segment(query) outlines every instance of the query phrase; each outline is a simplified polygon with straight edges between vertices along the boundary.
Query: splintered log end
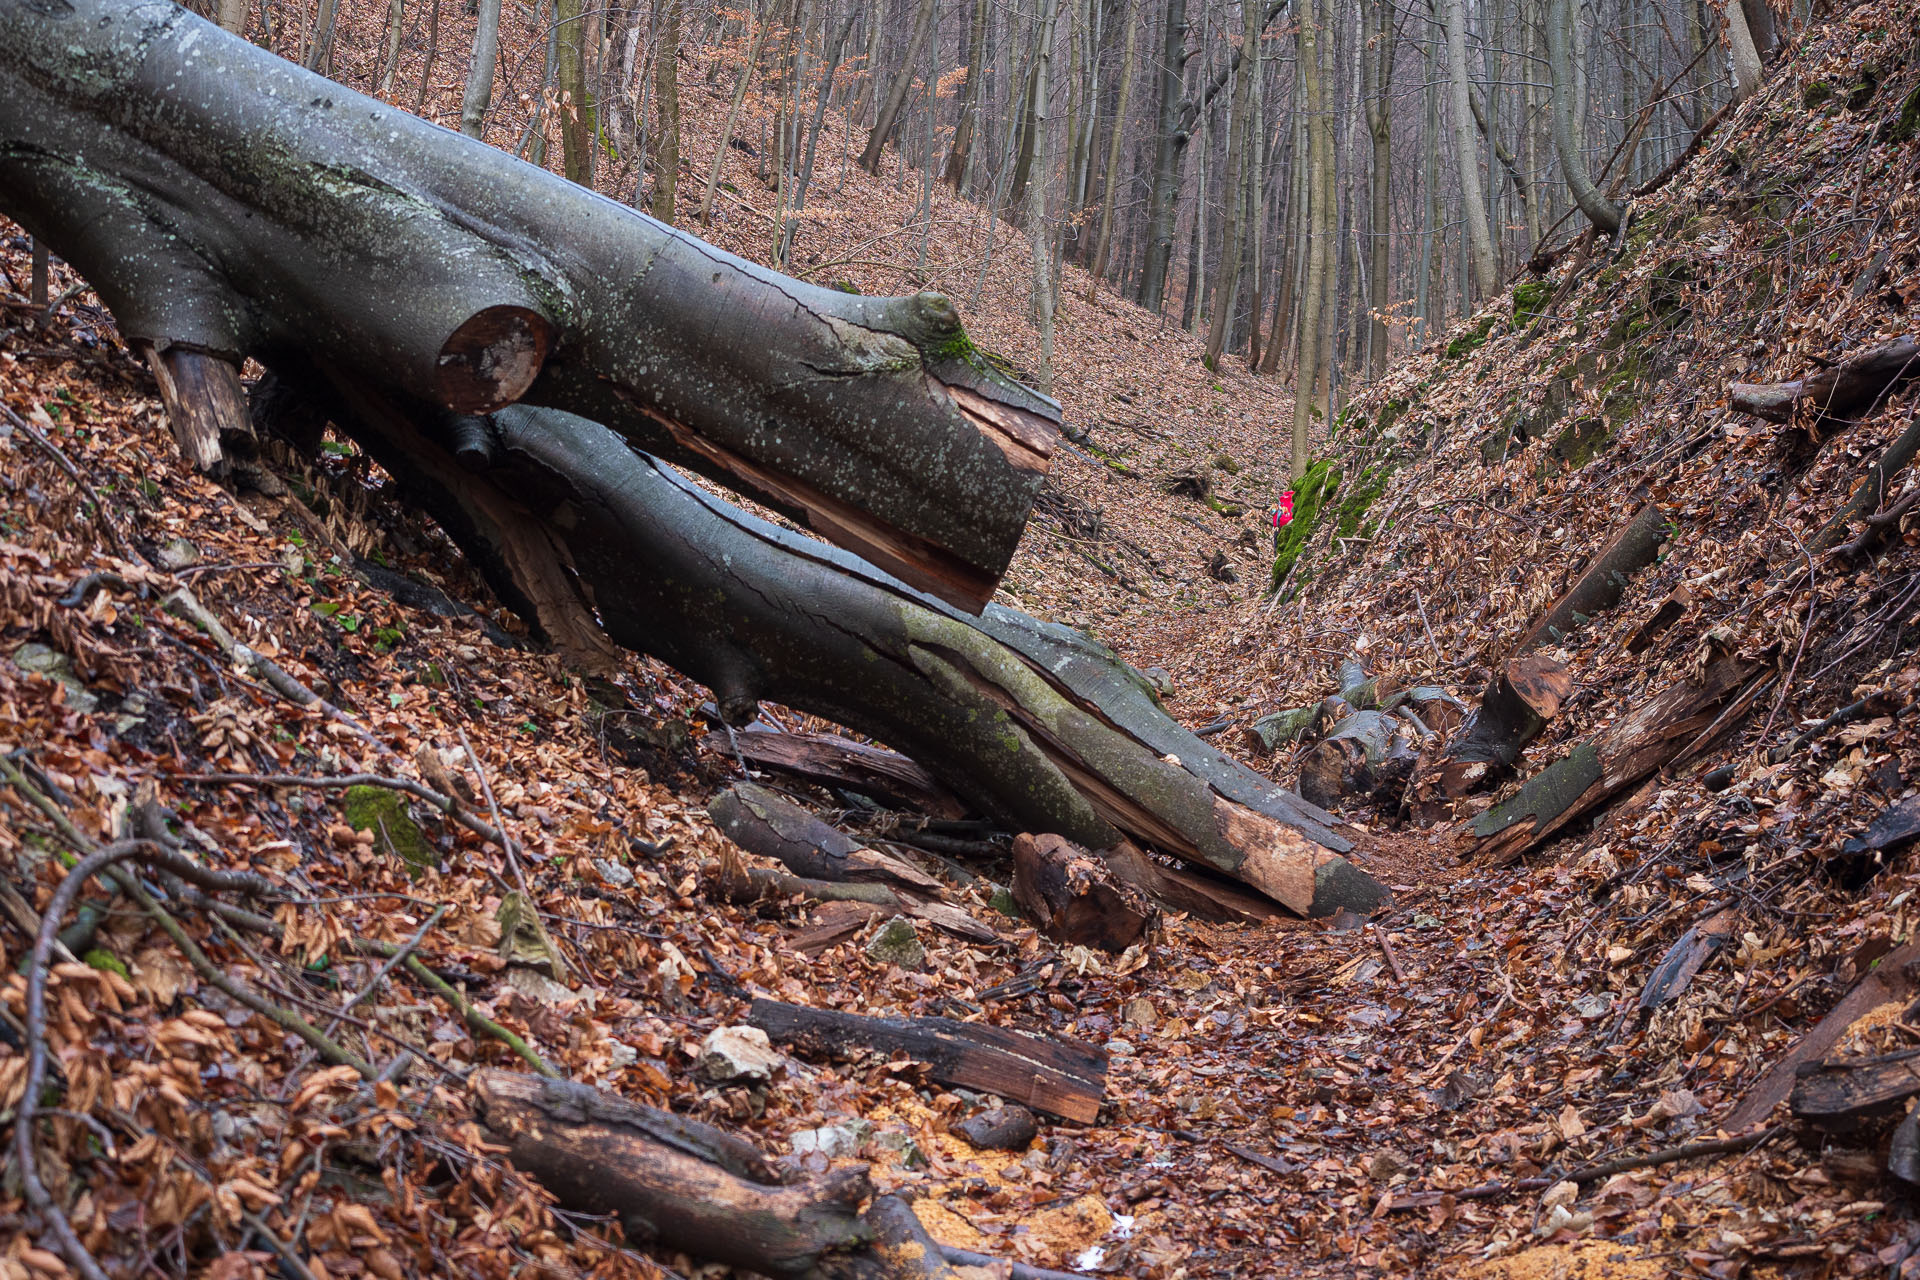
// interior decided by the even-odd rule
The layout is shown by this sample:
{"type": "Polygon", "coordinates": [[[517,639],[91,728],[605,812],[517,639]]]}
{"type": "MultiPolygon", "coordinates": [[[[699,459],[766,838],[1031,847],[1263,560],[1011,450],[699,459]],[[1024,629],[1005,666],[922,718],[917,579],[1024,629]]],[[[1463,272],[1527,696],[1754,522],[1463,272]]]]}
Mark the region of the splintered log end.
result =
{"type": "Polygon", "coordinates": [[[1321,918],[1344,908],[1362,915],[1369,914],[1391,896],[1384,887],[1341,855],[1334,854],[1288,826],[1229,801],[1215,801],[1215,816],[1221,837],[1243,855],[1234,875],[1302,917],[1321,918]]]}
{"type": "Polygon", "coordinates": [[[1562,663],[1542,655],[1533,653],[1508,665],[1503,677],[1514,696],[1542,721],[1552,720],[1572,690],[1573,684],[1570,673],[1562,663]]]}
{"type": "Polygon", "coordinates": [[[142,345],[142,353],[155,378],[171,430],[183,456],[197,471],[223,476],[229,468],[221,443],[225,436],[254,436],[246,395],[237,367],[231,360],[190,347],[142,345]]]}
{"type": "Polygon", "coordinates": [[[1139,940],[1155,919],[1155,908],[1143,894],[1121,881],[1104,861],[1063,837],[1051,834],[1032,835],[1017,835],[1013,845],[1015,868],[1012,890],[1015,901],[1037,921],[1043,934],[1058,942],[1094,947],[1118,954],[1139,940]]]}
{"type": "Polygon", "coordinates": [[[1042,477],[1047,474],[1059,439],[1058,424],[1025,409],[992,399],[966,386],[948,385],[947,390],[964,417],[1004,454],[1016,469],[1042,477]]]}
{"type": "Polygon", "coordinates": [[[536,311],[517,305],[504,304],[484,308],[461,324],[441,347],[433,375],[433,392],[443,406],[459,413],[487,414],[519,400],[530,388],[543,367],[553,340],[553,325],[536,311]]]}
{"type": "Polygon", "coordinates": [[[1791,419],[1794,407],[1803,394],[1803,382],[1796,380],[1790,382],[1770,384],[1730,383],[1728,389],[1730,408],[1778,423],[1785,423],[1791,419]]]}
{"type": "Polygon", "coordinates": [[[1577,803],[1588,788],[1601,780],[1602,766],[1596,746],[1584,742],[1569,755],[1532,778],[1513,797],[1474,818],[1470,831],[1481,841],[1481,849],[1502,858],[1525,851],[1534,837],[1577,803]]]}

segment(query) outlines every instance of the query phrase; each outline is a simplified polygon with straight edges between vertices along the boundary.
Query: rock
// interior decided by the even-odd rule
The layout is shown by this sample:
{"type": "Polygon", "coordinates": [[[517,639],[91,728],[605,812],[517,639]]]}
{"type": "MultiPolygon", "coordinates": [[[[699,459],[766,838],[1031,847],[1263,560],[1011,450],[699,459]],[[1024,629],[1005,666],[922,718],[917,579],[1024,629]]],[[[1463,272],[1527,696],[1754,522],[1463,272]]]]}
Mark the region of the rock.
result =
{"type": "Polygon", "coordinates": [[[89,713],[97,709],[100,700],[73,673],[71,662],[67,655],[37,642],[27,642],[16,649],[13,655],[14,664],[24,672],[43,676],[61,685],[65,691],[65,704],[79,713],[89,713]]]}
{"type": "Polygon", "coordinates": [[[1238,582],[1238,576],[1224,552],[1216,548],[1207,564],[1206,569],[1208,576],[1217,581],[1230,584],[1238,582]]]}
{"type": "Polygon", "coordinates": [[[201,558],[199,549],[190,540],[177,536],[170,539],[155,551],[155,559],[160,567],[170,572],[175,572],[198,564],[201,558]]]}
{"type": "Polygon", "coordinates": [[[925,962],[926,954],[913,923],[905,917],[896,915],[883,923],[866,945],[865,952],[868,958],[877,963],[889,964],[908,969],[919,969],[925,962]]]}
{"type": "Polygon", "coordinates": [[[953,1125],[952,1130],[977,1148],[991,1150],[1025,1150],[1039,1133],[1037,1123],[1031,1112],[1023,1107],[1007,1105],[977,1113],[953,1125]]]}
{"type": "Polygon", "coordinates": [[[630,888],[635,882],[634,874],[629,868],[611,859],[595,858],[593,864],[607,884],[619,888],[630,888]]]}
{"type": "Polygon", "coordinates": [[[902,1129],[886,1129],[874,1136],[872,1140],[872,1148],[895,1157],[895,1162],[904,1167],[924,1167],[929,1163],[912,1134],[902,1129]]]}
{"type": "Polygon", "coordinates": [[[703,1042],[701,1055],[696,1065],[696,1071],[702,1078],[715,1083],[751,1083],[770,1080],[773,1069],[782,1062],[781,1055],[772,1049],[767,1033],[757,1028],[743,1025],[720,1027],[709,1034],[703,1042]]]}
{"type": "Polygon", "coordinates": [[[1368,1174],[1374,1181],[1384,1183],[1389,1182],[1407,1170],[1410,1163],[1404,1154],[1392,1149],[1380,1149],[1371,1159],[1368,1166],[1368,1174]]]}
{"type": "Polygon", "coordinates": [[[533,905],[521,892],[513,891],[505,894],[495,917],[501,931],[500,956],[512,966],[536,969],[563,983],[568,979],[567,967],[541,922],[533,905]]]}
{"type": "Polygon", "coordinates": [[[1150,1030],[1159,1024],[1159,1017],[1151,1000],[1145,997],[1136,997],[1125,1006],[1123,1017],[1126,1024],[1146,1030],[1150,1030]]]}
{"type": "Polygon", "coordinates": [[[1171,694],[1174,688],[1174,679],[1170,672],[1160,667],[1151,667],[1143,670],[1141,674],[1146,677],[1156,693],[1164,697],[1171,694]]]}
{"type": "Polygon", "coordinates": [[[1105,1047],[1109,1055],[1116,1057],[1132,1056],[1135,1052],[1135,1047],[1132,1042],[1123,1038],[1116,1037],[1108,1040],[1105,1047]]]}
{"type": "Polygon", "coordinates": [[[615,1070],[621,1070],[636,1064],[640,1056],[637,1048],[622,1041],[613,1041],[610,1050],[610,1067],[615,1070]]]}
{"type": "Polygon", "coordinates": [[[856,1119],[846,1123],[795,1132],[791,1138],[792,1151],[797,1155],[818,1154],[829,1159],[856,1154],[872,1127],[864,1120],[856,1119]]]}

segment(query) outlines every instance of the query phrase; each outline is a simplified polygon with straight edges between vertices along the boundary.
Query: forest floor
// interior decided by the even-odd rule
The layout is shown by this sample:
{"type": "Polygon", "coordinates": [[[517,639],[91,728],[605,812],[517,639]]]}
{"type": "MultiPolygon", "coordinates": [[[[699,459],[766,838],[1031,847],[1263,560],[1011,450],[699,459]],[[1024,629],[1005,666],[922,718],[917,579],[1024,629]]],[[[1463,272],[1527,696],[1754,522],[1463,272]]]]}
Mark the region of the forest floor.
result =
{"type": "MultiPolygon", "coordinates": [[[[1902,1274],[1920,1231],[1872,1136],[1755,1129],[1751,1147],[1609,1171],[1605,1164],[1715,1137],[1730,1108],[1838,998],[1913,935],[1915,872],[1903,852],[1861,859],[1844,845],[1920,779],[1909,615],[1920,579],[1920,536],[1768,596],[1769,584],[1915,411],[1911,390],[1814,439],[1727,410],[1728,378],[1770,379],[1900,330],[1920,263],[1915,147],[1893,131],[1920,78],[1913,17],[1869,3],[1807,40],[1691,167],[1640,210],[1641,239],[1567,256],[1535,325],[1503,302],[1390,373],[1322,443],[1374,505],[1323,523],[1278,605],[1261,597],[1272,547],[1262,513],[1286,479],[1284,385],[1199,364],[1197,339],[1067,273],[1054,390],[1087,443],[1064,451],[1005,590],[1007,603],[1094,631],[1138,665],[1171,673],[1170,710],[1239,749],[1258,714],[1324,697],[1332,661],[1359,653],[1387,688],[1431,681],[1473,700],[1509,646],[1643,500],[1671,513],[1670,546],[1611,610],[1554,649],[1578,687],[1521,772],[1547,762],[1716,650],[1762,654],[1782,678],[1744,726],[1524,861],[1474,859],[1460,823],[1423,828],[1358,802],[1344,814],[1366,867],[1396,895],[1373,919],[1232,928],[1178,918],[1120,958],[1060,947],[988,906],[989,882],[955,883],[955,897],[1001,935],[986,946],[923,931],[924,966],[876,964],[858,932],[816,948],[819,915],[798,903],[729,906],[706,887],[725,846],[704,804],[741,771],[698,714],[706,693],[652,662],[633,660],[612,703],[543,653],[494,643],[485,624],[521,632],[437,531],[392,504],[380,473],[345,444],[312,468],[288,462],[287,495],[234,494],[179,464],[150,379],[86,289],[57,268],[52,309],[28,304],[25,238],[0,231],[0,717],[0,889],[1,1119],[18,1103],[25,929],[60,878],[56,851],[110,840],[157,804],[189,848],[286,885],[272,937],[187,918],[210,963],[381,1062],[407,1047],[427,1066],[370,1088],[213,986],[144,914],[107,900],[57,976],[49,1031],[64,1086],[40,1166],[92,1251],[134,1270],[242,1277],[301,1267],[315,1276],[697,1274],[693,1260],[627,1249],[611,1224],[564,1214],[484,1143],[460,1080],[472,1064],[519,1065],[510,1047],[421,986],[384,980],[345,1018],[329,1018],[374,976],[354,939],[403,942],[564,1075],[739,1130],[804,1173],[861,1159],[946,1242],[1042,1265],[1141,1277],[1410,1274],[1509,1278],[1902,1274]],[[1096,1124],[1049,1123],[1026,1153],[977,1152],[947,1129],[980,1101],[903,1061],[787,1059],[763,1087],[707,1086],[693,1072],[708,1033],[739,1021],[749,994],[866,1013],[945,1014],[1078,1038],[1109,1052],[1108,1104],[1096,1124]],[[520,859],[428,810],[263,779],[355,773],[450,779],[517,842],[520,859]],[[293,706],[233,667],[161,600],[179,587],[353,719],[293,706]],[[523,876],[564,966],[543,972],[503,960],[498,912],[523,876]],[[1605,422],[1610,446],[1564,457],[1558,423],[1515,413],[1558,396],[1605,422]],[[1654,648],[1628,656],[1623,643],[1683,581],[1697,602],[1654,648]],[[1649,978],[1711,922],[1698,973],[1643,1013],[1649,978]],[[1795,728],[1872,691],[1884,710],[1769,756],[1795,728]],[[1204,475],[1239,516],[1167,491],[1180,475],[1204,475]],[[1859,108],[1809,85],[1853,86],[1869,64],[1878,87],[1859,108]],[[416,584],[481,608],[463,616],[416,584]]],[[[927,286],[952,292],[981,343],[1032,369],[1022,240],[893,160],[880,180],[837,158],[793,267],[873,292],[927,286]]],[[[739,171],[707,235],[765,261],[773,195],[739,171]]],[[[42,1222],[0,1197],[0,1273],[64,1275],[42,1222]]],[[[1857,1022],[1832,1052],[1887,1052],[1916,1042],[1903,997],[1857,1022]]],[[[704,178],[726,100],[689,76],[689,173],[704,178]]]]}

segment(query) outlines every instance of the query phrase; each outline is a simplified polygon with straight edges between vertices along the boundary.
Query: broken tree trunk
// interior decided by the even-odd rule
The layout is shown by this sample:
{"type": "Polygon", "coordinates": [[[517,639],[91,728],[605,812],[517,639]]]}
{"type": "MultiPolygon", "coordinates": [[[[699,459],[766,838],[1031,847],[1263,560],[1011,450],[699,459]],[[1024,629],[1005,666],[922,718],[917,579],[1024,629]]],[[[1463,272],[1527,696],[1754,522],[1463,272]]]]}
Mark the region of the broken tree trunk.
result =
{"type": "Polygon", "coordinates": [[[548,633],[583,633],[651,654],[708,685],[731,723],[748,722],[764,698],[831,719],[906,753],[1004,830],[1056,832],[1090,849],[1111,850],[1129,838],[1240,881],[1301,915],[1370,910],[1385,897],[1381,887],[1340,855],[1352,843],[1331,831],[1329,816],[1232,761],[1165,715],[1144,678],[1085,636],[994,605],[975,620],[841,552],[779,529],[721,501],[594,422],[563,412],[511,406],[489,417],[492,466],[477,476],[455,465],[432,417],[415,427],[404,410],[362,394],[341,423],[450,532],[508,602],[548,633]],[[529,546],[545,550],[533,583],[516,570],[529,546]]]}
{"type": "Polygon", "coordinates": [[[1768,384],[1731,383],[1728,388],[1730,407],[1777,423],[1788,423],[1802,405],[1832,417],[1847,417],[1868,409],[1903,380],[1920,375],[1920,343],[1911,335],[1879,344],[1794,381],[1768,384]]]}
{"type": "Polygon", "coordinates": [[[1848,1133],[1871,1127],[1898,1114],[1907,1100],[1920,1092],[1920,1050],[1907,1050],[1882,1055],[1825,1062],[1796,1076],[1791,1093],[1791,1110],[1796,1119],[1830,1132],[1848,1133]]]}
{"type": "Polygon", "coordinates": [[[507,1158],[572,1209],[619,1218],[630,1240],[656,1242],[703,1258],[777,1277],[810,1273],[831,1255],[857,1247],[868,1235],[857,1211],[872,1190],[864,1166],[836,1171],[813,1183],[787,1187],[759,1150],[724,1131],[575,1083],[492,1069],[481,1069],[468,1082],[480,1119],[507,1148],[507,1158]]]}
{"type": "Polygon", "coordinates": [[[1140,891],[1118,880],[1108,863],[1058,835],[1021,835],[1015,838],[1012,895],[1019,906],[1035,919],[1044,935],[1058,942],[1094,947],[1117,954],[1141,939],[1155,918],[1155,909],[1140,891]]]}
{"type": "Polygon", "coordinates": [[[735,735],[731,744],[750,765],[791,775],[819,785],[851,791],[897,807],[915,810],[936,818],[957,819],[965,816],[966,807],[920,766],[899,753],[829,734],[763,731],[752,727],[735,735]]]}
{"type": "Polygon", "coordinates": [[[987,1093],[1065,1119],[1092,1124],[1104,1100],[1107,1052],[1058,1037],[1042,1038],[979,1023],[965,1023],[943,1018],[879,1018],[797,1006],[756,998],[746,1021],[775,1040],[821,1056],[842,1056],[852,1047],[901,1054],[926,1064],[934,1080],[987,1093]]]}
{"type": "Polygon", "coordinates": [[[1579,817],[1594,810],[1661,767],[1713,729],[1736,722],[1765,671],[1760,661],[1728,653],[1710,661],[1701,674],[1674,682],[1619,719],[1603,737],[1577,746],[1571,753],[1528,781],[1514,797],[1474,818],[1475,854],[1500,862],[1515,860],[1579,817]]]}
{"type": "Polygon", "coordinates": [[[1425,798],[1458,799],[1495,781],[1509,773],[1524,750],[1556,715],[1573,688],[1571,679],[1563,664],[1539,654],[1530,654],[1511,661],[1484,693],[1480,707],[1465,731],[1430,768],[1423,770],[1415,790],[1425,798]]]}
{"type": "Polygon", "coordinates": [[[1632,575],[1654,563],[1667,536],[1667,515],[1655,504],[1647,504],[1611,539],[1573,585],[1567,589],[1516,644],[1515,657],[1545,645],[1557,644],[1580,625],[1618,603],[1632,575]]]}
{"type": "Polygon", "coordinates": [[[1326,808],[1349,796],[1365,796],[1377,809],[1397,810],[1418,756],[1419,743],[1414,730],[1403,718],[1377,710],[1360,710],[1344,718],[1302,756],[1298,781],[1303,799],[1326,808]]]}
{"type": "Polygon", "coordinates": [[[931,898],[942,895],[939,881],[893,856],[866,847],[803,808],[753,783],[740,783],[716,795],[708,805],[709,814],[724,834],[748,851],[780,861],[799,876],[825,881],[883,883],[931,898]]]}
{"type": "Polygon", "coordinates": [[[800,897],[822,902],[853,903],[867,908],[872,916],[900,914],[911,916],[968,941],[987,943],[999,940],[997,932],[950,903],[928,899],[880,883],[840,882],[807,878],[764,868],[746,867],[724,860],[712,870],[711,877],[721,895],[734,903],[749,904],[768,898],[800,897]]]}
{"type": "MultiPolygon", "coordinates": [[[[1002,377],[969,345],[953,305],[939,294],[865,298],[779,276],[529,164],[303,70],[177,7],[124,0],[0,4],[0,209],[60,252],[99,292],[129,342],[205,354],[235,369],[244,357],[309,360],[337,382],[362,382],[425,404],[477,415],[523,399],[587,412],[626,439],[751,494],[911,583],[971,611],[987,602],[1012,553],[1054,447],[1058,405],[1002,377]]],[[[196,439],[192,457],[206,464],[214,442],[176,423],[196,439]]]]}

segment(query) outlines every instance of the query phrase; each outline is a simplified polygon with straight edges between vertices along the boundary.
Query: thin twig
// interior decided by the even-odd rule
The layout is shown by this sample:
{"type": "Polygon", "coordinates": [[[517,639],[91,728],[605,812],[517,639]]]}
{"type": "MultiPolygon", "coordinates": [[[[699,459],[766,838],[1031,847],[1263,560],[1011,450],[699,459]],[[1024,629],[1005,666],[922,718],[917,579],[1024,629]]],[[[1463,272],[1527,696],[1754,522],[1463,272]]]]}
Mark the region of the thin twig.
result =
{"type": "Polygon", "coordinates": [[[14,427],[22,431],[63,470],[93,505],[95,517],[101,525],[112,548],[122,559],[131,563],[137,561],[96,489],[61,449],[4,401],[0,401],[0,410],[14,427]]]}
{"type": "Polygon", "coordinates": [[[436,908],[429,918],[408,941],[395,950],[361,989],[343,1005],[325,1030],[330,1035],[336,1031],[342,1017],[370,996],[387,977],[419,947],[427,935],[445,915],[449,908],[445,903],[436,908]]]}
{"type": "Polygon", "coordinates": [[[537,909],[519,862],[512,839],[506,835],[497,804],[486,773],[462,726],[455,724],[456,732],[479,782],[493,822],[500,834],[500,843],[521,892],[526,898],[529,908],[537,909]]]}

